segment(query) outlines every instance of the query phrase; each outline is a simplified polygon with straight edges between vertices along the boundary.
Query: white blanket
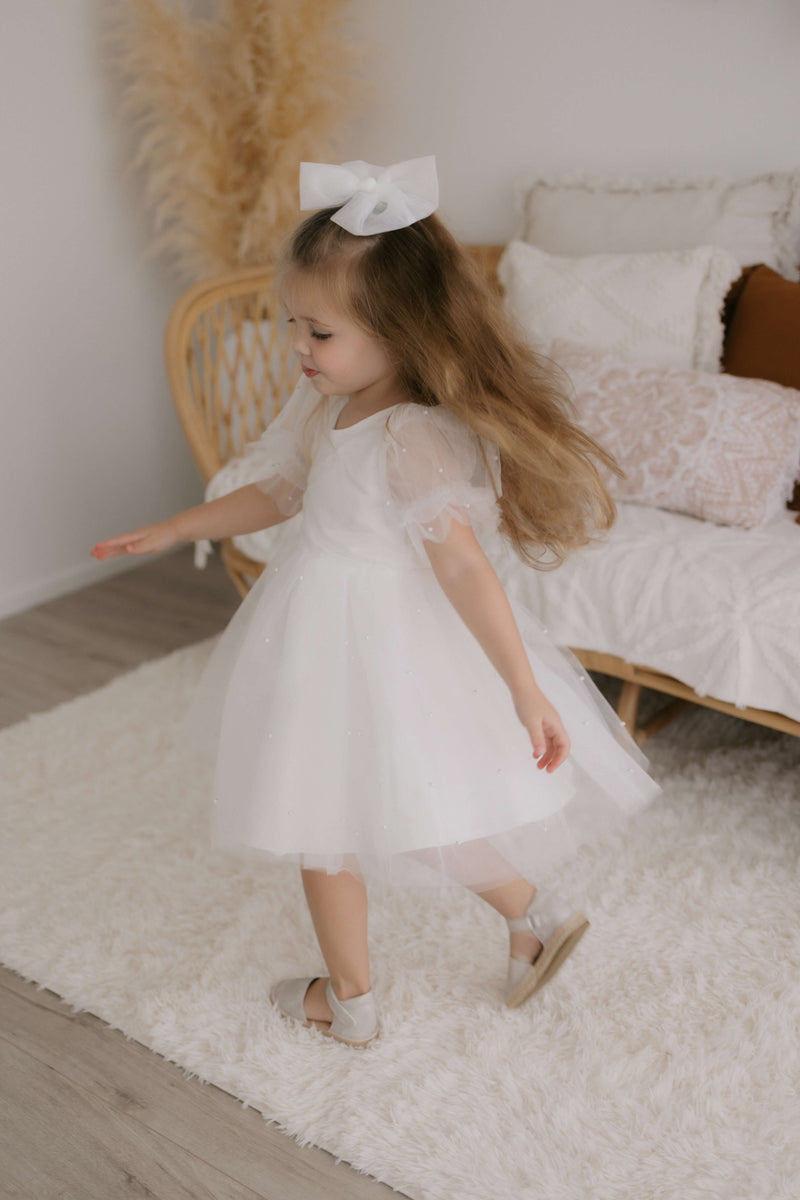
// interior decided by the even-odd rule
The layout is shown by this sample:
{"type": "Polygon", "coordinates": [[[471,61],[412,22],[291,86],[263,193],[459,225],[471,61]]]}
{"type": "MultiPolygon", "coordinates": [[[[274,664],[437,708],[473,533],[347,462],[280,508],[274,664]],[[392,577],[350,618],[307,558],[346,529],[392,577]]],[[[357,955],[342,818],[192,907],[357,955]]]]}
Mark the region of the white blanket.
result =
{"type": "Polygon", "coordinates": [[[776,711],[800,721],[800,530],[791,512],[784,512],[763,527],[753,530],[719,526],[694,518],[644,506],[620,505],[617,523],[606,540],[579,551],[558,570],[547,573],[527,569],[499,542],[485,547],[511,598],[525,601],[538,613],[557,643],[607,653],[673,676],[698,692],[736,705],[776,711]]]}

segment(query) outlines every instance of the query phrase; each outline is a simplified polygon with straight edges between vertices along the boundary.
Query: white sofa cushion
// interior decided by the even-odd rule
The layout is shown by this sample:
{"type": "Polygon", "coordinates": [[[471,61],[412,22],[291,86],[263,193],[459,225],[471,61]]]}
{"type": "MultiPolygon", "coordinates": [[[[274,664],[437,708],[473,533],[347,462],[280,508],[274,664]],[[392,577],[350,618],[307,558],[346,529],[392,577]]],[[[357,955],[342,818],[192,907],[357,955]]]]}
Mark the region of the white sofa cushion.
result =
{"type": "Polygon", "coordinates": [[[496,535],[483,544],[511,600],[528,605],[540,618],[558,644],[612,654],[675,677],[698,692],[740,706],[776,711],[800,721],[800,529],[791,512],[782,512],[769,523],[755,530],[718,526],[691,517],[645,506],[619,505],[618,521],[605,541],[582,548],[554,572],[539,572],[522,566],[512,551],[496,535]]]}
{"type": "Polygon", "coordinates": [[[506,247],[497,271],[505,290],[505,305],[527,339],[536,349],[548,354],[554,340],[563,339],[604,350],[641,365],[718,372],[723,340],[722,305],[731,284],[740,274],[739,264],[728,252],[709,245],[673,253],[595,255],[581,258],[551,255],[517,240],[506,247]]]}

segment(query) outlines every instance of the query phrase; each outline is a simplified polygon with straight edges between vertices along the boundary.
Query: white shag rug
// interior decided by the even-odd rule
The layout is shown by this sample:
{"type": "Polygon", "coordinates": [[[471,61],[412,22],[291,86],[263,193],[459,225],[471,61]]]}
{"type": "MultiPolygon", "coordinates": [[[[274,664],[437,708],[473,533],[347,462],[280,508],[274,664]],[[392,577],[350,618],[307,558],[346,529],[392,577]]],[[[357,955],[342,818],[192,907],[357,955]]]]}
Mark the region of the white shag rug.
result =
{"type": "Polygon", "coordinates": [[[512,1013],[500,1004],[507,943],[503,921],[468,893],[440,899],[372,891],[373,982],[382,1012],[383,1036],[365,1051],[352,1050],[279,1018],[266,999],[273,980],[322,968],[296,872],[236,863],[207,848],[208,779],[174,747],[172,730],[213,643],[206,642],[140,668],[104,688],[1,733],[0,960],[264,1113],[303,1143],[314,1143],[417,1200],[775,1200],[800,1196],[800,873],[800,741],[696,709],[649,743],[652,769],[664,786],[664,796],[605,845],[583,850],[560,875],[560,888],[586,905],[593,927],[556,979],[525,1007],[512,1013]]]}

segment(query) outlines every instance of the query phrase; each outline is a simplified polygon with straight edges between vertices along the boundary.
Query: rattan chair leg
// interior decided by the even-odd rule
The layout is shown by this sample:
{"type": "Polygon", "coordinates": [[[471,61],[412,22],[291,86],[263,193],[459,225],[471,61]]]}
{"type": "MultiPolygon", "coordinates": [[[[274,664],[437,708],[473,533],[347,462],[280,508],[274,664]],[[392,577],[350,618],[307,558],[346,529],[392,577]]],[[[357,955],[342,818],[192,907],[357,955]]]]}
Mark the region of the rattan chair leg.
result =
{"type": "Polygon", "coordinates": [[[641,685],[630,681],[625,681],[622,687],[617,708],[618,717],[624,723],[632,737],[636,738],[636,725],[638,709],[642,689],[641,685]]]}

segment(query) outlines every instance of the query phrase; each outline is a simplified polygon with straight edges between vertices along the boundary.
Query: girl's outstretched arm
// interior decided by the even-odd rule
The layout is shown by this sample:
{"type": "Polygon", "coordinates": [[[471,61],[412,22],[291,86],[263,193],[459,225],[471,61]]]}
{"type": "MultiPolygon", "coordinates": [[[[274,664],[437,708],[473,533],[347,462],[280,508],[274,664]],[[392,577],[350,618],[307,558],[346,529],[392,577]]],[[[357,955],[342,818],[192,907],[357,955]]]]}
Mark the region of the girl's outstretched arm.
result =
{"type": "Polygon", "coordinates": [[[469,526],[453,521],[448,535],[442,543],[426,541],[425,548],[440,586],[510,689],[518,717],[528,731],[538,767],[551,773],[566,760],[571,744],[558,714],[537,686],[509,601],[495,572],[469,526]]]}
{"type": "Polygon", "coordinates": [[[271,495],[263,491],[255,484],[249,484],[215,500],[210,501],[177,514],[165,521],[110,538],[97,544],[91,552],[95,558],[104,559],[124,554],[155,553],[169,549],[181,541],[216,540],[257,531],[277,524],[289,518],[279,509],[271,495]]]}

